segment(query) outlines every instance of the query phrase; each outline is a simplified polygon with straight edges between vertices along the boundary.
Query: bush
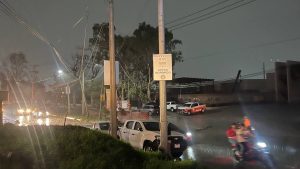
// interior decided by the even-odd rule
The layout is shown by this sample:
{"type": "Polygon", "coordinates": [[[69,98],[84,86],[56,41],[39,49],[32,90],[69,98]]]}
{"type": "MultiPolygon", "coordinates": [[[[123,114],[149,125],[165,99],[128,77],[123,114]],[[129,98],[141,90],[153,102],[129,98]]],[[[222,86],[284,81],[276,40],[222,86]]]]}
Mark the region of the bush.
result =
{"type": "Polygon", "coordinates": [[[152,169],[156,168],[160,169],[193,169],[197,168],[196,162],[190,161],[175,162],[165,160],[164,156],[158,153],[146,153],[134,150],[131,146],[127,144],[114,139],[110,136],[102,133],[81,127],[71,126],[61,127],[63,126],[53,126],[49,127],[43,126],[17,127],[10,125],[6,125],[0,128],[0,169],[4,168],[7,169],[11,168],[16,169],[26,168],[27,169],[101,169],[152,169]]]}

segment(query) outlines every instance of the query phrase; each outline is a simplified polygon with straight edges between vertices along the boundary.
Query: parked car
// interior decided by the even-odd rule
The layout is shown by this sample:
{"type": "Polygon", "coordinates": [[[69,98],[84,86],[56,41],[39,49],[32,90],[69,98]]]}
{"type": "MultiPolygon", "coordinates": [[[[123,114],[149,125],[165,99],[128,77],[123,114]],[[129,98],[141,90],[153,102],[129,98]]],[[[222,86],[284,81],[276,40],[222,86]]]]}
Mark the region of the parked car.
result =
{"type": "Polygon", "coordinates": [[[166,102],[167,106],[167,110],[169,110],[173,112],[175,112],[177,110],[178,104],[177,105],[175,101],[168,101],[166,102]]]}
{"type": "MultiPolygon", "coordinates": [[[[146,151],[157,151],[160,143],[160,131],[159,122],[155,121],[128,120],[124,123],[124,126],[120,128],[120,138],[121,140],[130,144],[134,147],[145,150],[146,151]]],[[[179,158],[187,148],[187,137],[192,136],[189,134],[183,133],[183,131],[173,124],[169,123],[168,126],[168,142],[170,146],[171,153],[174,158],[179,158]]]]}
{"type": "MultiPolygon", "coordinates": [[[[94,123],[91,129],[99,131],[103,133],[110,134],[110,121],[100,121],[95,123],[94,123]]],[[[117,133],[119,137],[119,130],[122,125],[123,127],[123,124],[119,122],[118,121],[118,126],[117,133]]]]}
{"type": "Polygon", "coordinates": [[[160,106],[152,105],[145,105],[139,110],[142,112],[148,112],[150,116],[151,115],[159,115],[160,112],[159,107],[160,106]]]}
{"type": "Polygon", "coordinates": [[[206,109],[206,105],[204,104],[202,104],[198,102],[188,102],[183,105],[178,107],[178,111],[180,114],[189,115],[200,112],[204,112],[206,109]]]}

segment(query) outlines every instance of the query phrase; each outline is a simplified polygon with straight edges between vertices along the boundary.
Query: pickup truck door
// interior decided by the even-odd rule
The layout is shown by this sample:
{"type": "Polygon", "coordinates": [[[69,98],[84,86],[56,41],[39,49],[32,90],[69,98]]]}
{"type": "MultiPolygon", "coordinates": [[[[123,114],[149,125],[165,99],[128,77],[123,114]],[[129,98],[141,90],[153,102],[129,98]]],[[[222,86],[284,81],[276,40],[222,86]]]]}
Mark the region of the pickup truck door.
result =
{"type": "Polygon", "coordinates": [[[142,135],[142,131],[139,130],[141,129],[143,130],[142,126],[140,122],[135,122],[135,124],[133,130],[130,130],[129,140],[130,144],[134,147],[141,148],[140,145],[142,135]]]}
{"type": "Polygon", "coordinates": [[[129,137],[130,131],[133,127],[134,121],[127,121],[127,122],[121,131],[120,135],[121,133],[121,139],[125,142],[129,142],[129,137]]]}

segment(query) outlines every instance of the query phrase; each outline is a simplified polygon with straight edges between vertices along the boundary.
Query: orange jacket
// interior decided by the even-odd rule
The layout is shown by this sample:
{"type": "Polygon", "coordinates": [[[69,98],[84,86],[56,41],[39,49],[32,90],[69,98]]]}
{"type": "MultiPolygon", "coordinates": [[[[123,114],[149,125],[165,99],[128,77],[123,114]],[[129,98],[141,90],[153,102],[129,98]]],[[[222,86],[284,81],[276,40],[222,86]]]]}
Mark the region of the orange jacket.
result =
{"type": "Polygon", "coordinates": [[[244,126],[247,128],[251,126],[251,123],[249,118],[244,118],[244,126]]]}

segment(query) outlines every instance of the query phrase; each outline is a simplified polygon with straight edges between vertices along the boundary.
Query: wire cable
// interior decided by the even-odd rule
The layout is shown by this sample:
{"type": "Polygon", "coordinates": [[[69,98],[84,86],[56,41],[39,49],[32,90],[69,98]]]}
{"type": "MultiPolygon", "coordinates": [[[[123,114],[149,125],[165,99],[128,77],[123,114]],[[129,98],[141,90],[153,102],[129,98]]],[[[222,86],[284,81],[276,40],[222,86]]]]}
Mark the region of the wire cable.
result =
{"type": "Polygon", "coordinates": [[[220,2],[219,2],[205,8],[194,12],[184,16],[178,18],[166,23],[165,26],[166,24],[166,26],[171,24],[185,19],[200,13],[212,8],[224,3],[228,2],[229,1],[231,0],[225,0],[220,2]]]}
{"type": "MultiPolygon", "coordinates": [[[[231,6],[233,6],[232,4],[216,10],[209,13],[203,15],[196,18],[191,19],[189,20],[176,25],[169,27],[170,31],[181,29],[188,26],[204,21],[219,15],[229,12],[233,10],[249,4],[254,2],[258,0],[252,0],[247,2],[246,2],[230,8],[228,9],[225,8],[227,8],[231,6]],[[204,17],[203,16],[208,16],[207,17],[202,18],[204,17]],[[217,12],[218,10],[219,11],[221,11],[221,12],[217,12]],[[225,10],[223,12],[221,10],[225,10]],[[214,14],[212,16],[210,14],[214,14]]],[[[240,0],[242,1],[235,2],[234,5],[235,5],[241,2],[246,0],[240,0]]]]}

